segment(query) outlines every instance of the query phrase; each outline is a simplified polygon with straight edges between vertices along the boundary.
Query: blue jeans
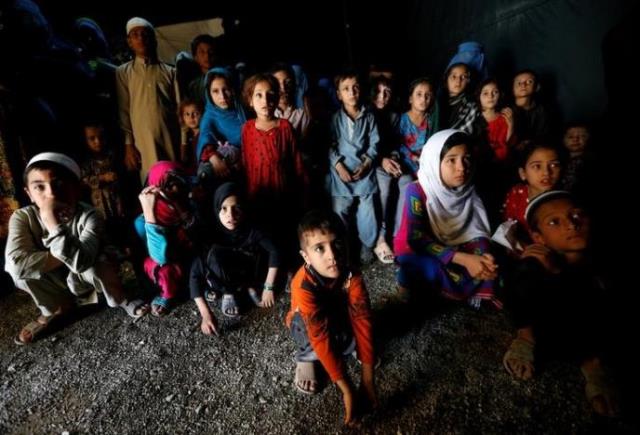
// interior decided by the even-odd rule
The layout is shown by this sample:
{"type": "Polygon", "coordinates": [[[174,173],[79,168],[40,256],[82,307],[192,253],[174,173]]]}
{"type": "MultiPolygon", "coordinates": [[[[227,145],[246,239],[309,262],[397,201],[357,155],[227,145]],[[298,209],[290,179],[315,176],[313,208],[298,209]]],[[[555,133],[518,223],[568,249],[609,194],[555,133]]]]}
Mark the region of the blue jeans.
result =
{"type": "Polygon", "coordinates": [[[332,196],[332,207],[334,212],[340,217],[348,231],[350,231],[349,220],[352,208],[356,207],[356,222],[358,235],[363,247],[370,248],[374,248],[378,234],[378,222],[376,218],[374,199],[374,194],[369,195],[355,196],[332,196]]]}
{"type": "Polygon", "coordinates": [[[402,215],[405,193],[408,185],[413,181],[413,177],[409,174],[404,174],[397,178],[390,175],[381,167],[377,167],[376,176],[379,189],[380,209],[380,216],[379,220],[380,224],[379,240],[391,240],[388,236],[394,236],[399,228],[402,215]],[[398,193],[391,191],[395,184],[397,187],[398,193]],[[388,223],[392,224],[388,233],[387,226],[388,223]]]}

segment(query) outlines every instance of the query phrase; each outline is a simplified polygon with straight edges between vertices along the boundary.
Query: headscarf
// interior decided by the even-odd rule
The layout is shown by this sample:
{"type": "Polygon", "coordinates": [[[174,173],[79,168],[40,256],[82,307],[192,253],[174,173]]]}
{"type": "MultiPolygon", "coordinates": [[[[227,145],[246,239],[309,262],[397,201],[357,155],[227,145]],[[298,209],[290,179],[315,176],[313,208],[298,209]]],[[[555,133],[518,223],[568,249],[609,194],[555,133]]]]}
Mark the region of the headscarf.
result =
{"type": "Polygon", "coordinates": [[[227,229],[220,221],[219,216],[224,201],[231,196],[236,196],[241,207],[243,204],[243,196],[241,191],[237,184],[232,182],[225,182],[216,189],[214,196],[214,203],[215,217],[219,235],[223,244],[228,246],[239,247],[244,244],[250,234],[250,229],[246,224],[246,217],[242,217],[236,229],[232,230],[227,229]]]}
{"type": "Polygon", "coordinates": [[[158,196],[154,209],[154,213],[158,224],[164,226],[175,226],[183,223],[188,218],[184,215],[189,185],[182,167],[178,163],[169,161],[159,161],[152,166],[148,174],[147,185],[152,186],[156,186],[163,190],[167,189],[171,183],[179,183],[184,185],[185,193],[184,204],[181,204],[179,209],[176,204],[179,200],[158,196]],[[180,208],[182,209],[182,214],[180,208]]]}
{"type": "Polygon", "coordinates": [[[241,141],[241,132],[243,124],[246,122],[246,115],[241,105],[234,92],[232,107],[228,109],[223,109],[215,105],[210,94],[210,87],[214,75],[221,75],[226,78],[228,86],[232,87],[233,83],[230,73],[226,68],[218,67],[214,67],[208,71],[205,77],[205,110],[202,118],[200,122],[200,131],[196,155],[198,162],[204,148],[208,144],[213,144],[217,146],[218,142],[222,143],[226,142],[240,149],[241,141]]]}
{"type": "Polygon", "coordinates": [[[448,188],[442,181],[440,170],[441,162],[440,155],[447,139],[456,133],[462,133],[458,130],[446,129],[431,136],[422,151],[418,173],[418,180],[427,197],[426,206],[432,231],[437,239],[446,245],[451,246],[458,245],[479,237],[489,237],[490,231],[486,210],[473,185],[469,182],[457,188],[448,188]]]}

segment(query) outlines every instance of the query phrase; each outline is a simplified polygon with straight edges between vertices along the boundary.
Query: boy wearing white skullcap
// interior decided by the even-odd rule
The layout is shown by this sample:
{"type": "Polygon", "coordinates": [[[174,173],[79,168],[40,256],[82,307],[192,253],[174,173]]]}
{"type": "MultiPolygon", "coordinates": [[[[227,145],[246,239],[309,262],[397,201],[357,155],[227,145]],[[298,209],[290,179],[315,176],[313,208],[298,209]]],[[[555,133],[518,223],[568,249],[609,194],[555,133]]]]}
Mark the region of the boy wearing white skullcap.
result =
{"type": "Polygon", "coordinates": [[[9,220],[9,232],[5,254],[6,270],[12,278],[16,287],[29,293],[42,313],[36,320],[27,324],[15,338],[16,344],[28,344],[43,333],[75,304],[96,303],[97,299],[96,291],[102,292],[111,307],[120,306],[134,317],[144,314],[145,307],[142,301],[128,301],[125,297],[114,265],[107,262],[101,252],[103,233],[103,218],[94,208],[80,201],[80,169],[75,161],[64,154],[49,152],[36,155],[28,163],[24,173],[25,191],[33,204],[15,211],[9,220]]]}
{"type": "Polygon", "coordinates": [[[179,94],[175,68],[158,60],[156,35],[152,24],[144,18],[134,17],[126,23],[127,42],[134,55],[134,59],[116,68],[116,87],[118,99],[120,127],[123,133],[125,146],[125,167],[130,171],[139,171],[140,178],[143,183],[150,167],[159,160],[176,160],[180,136],[180,129],[176,114],[179,94]]]}

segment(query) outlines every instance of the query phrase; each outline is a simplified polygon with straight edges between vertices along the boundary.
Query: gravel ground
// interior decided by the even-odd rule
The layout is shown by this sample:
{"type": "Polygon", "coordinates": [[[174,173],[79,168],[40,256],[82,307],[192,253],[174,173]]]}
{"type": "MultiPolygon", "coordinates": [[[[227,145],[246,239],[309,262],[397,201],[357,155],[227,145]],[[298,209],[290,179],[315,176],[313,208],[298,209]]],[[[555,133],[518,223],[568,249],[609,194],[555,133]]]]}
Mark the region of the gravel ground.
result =
{"type": "MultiPolygon", "coordinates": [[[[200,334],[198,312],[192,301],[180,305],[164,320],[148,316],[134,323],[120,310],[101,308],[86,310],[67,326],[30,346],[17,347],[12,340],[20,327],[37,316],[35,307],[26,293],[15,291],[0,301],[0,433],[12,434],[99,433],[137,434],[152,433],[328,433],[355,432],[401,434],[420,433],[583,433],[587,432],[632,433],[632,429],[624,423],[603,421],[592,416],[583,394],[583,381],[576,366],[566,363],[547,364],[531,382],[516,382],[502,368],[501,359],[512,332],[504,314],[482,308],[479,312],[457,304],[439,303],[406,324],[407,314],[384,305],[382,298],[394,288],[393,266],[372,265],[364,273],[372,299],[383,360],[376,379],[382,408],[376,413],[365,417],[359,431],[343,429],[341,422],[343,412],[337,390],[331,385],[315,396],[300,395],[293,386],[293,344],[282,322],[288,306],[288,294],[280,295],[274,310],[253,310],[236,323],[223,320],[223,335],[215,339],[200,334]]],[[[358,365],[351,360],[350,369],[355,376],[358,365]]]]}

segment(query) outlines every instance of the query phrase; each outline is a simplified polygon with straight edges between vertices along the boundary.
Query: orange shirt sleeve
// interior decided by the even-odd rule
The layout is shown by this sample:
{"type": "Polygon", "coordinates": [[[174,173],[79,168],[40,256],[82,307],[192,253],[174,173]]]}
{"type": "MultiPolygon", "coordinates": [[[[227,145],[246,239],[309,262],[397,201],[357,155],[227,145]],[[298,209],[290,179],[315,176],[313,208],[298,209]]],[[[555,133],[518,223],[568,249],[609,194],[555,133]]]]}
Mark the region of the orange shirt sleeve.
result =
{"type": "Polygon", "coordinates": [[[348,289],[349,314],[356,343],[356,347],[359,360],[363,363],[374,364],[375,361],[373,343],[372,318],[369,296],[361,276],[357,275],[352,277],[348,289]]]}
{"type": "Polygon", "coordinates": [[[331,346],[327,313],[326,308],[319,305],[313,292],[306,290],[299,286],[292,286],[292,301],[295,299],[298,310],[305,324],[310,342],[322,365],[333,382],[340,380],[345,378],[345,370],[341,355],[337,354],[331,346]]]}

